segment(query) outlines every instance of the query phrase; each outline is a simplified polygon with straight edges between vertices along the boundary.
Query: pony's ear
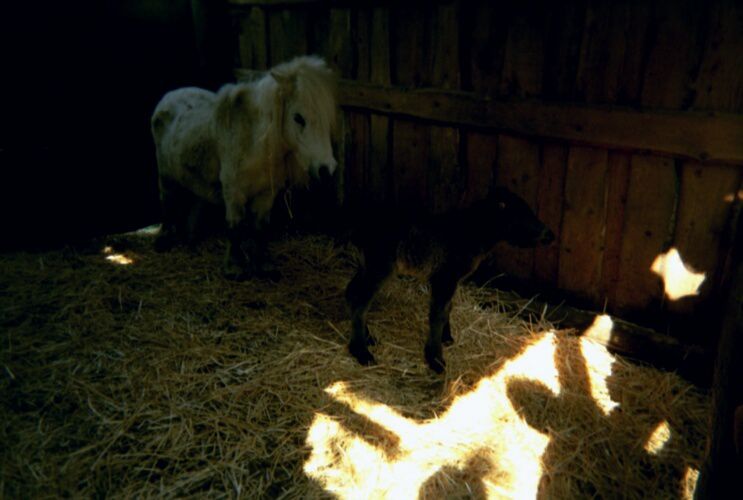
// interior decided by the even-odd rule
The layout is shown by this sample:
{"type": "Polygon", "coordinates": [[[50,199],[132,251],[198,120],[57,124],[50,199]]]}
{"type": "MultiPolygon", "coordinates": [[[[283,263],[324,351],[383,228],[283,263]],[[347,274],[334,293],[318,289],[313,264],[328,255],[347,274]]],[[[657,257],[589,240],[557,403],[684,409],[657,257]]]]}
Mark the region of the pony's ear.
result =
{"type": "Polygon", "coordinates": [[[294,82],[292,77],[284,73],[275,70],[271,70],[270,73],[271,77],[277,82],[282,89],[292,91],[294,82]]]}

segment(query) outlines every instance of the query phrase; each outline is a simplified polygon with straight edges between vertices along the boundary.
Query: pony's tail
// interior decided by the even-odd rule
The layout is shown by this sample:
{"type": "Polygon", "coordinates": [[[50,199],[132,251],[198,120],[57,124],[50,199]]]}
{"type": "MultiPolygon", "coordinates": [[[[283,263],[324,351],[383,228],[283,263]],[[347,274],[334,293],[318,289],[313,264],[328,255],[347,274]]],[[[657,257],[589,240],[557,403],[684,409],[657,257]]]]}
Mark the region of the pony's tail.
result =
{"type": "Polygon", "coordinates": [[[172,121],[174,117],[172,112],[168,110],[157,110],[151,119],[151,132],[156,144],[160,144],[163,136],[167,127],[172,121]]]}

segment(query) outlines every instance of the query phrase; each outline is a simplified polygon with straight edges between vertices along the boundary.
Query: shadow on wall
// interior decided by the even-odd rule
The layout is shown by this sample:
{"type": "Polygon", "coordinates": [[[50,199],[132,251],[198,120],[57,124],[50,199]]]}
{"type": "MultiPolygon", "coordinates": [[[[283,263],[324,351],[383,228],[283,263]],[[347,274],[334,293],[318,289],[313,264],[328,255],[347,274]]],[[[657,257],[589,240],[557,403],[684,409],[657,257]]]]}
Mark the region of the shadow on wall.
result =
{"type": "Polygon", "coordinates": [[[26,3],[19,7],[1,7],[0,54],[8,70],[0,83],[0,207],[3,214],[1,248],[29,248],[64,243],[98,234],[132,229],[157,221],[159,216],[154,150],[149,132],[149,116],[160,97],[168,90],[185,85],[215,86],[231,68],[231,60],[223,57],[205,66],[204,50],[211,51],[223,41],[213,36],[214,28],[195,21],[192,12],[201,9],[201,17],[220,23],[229,21],[204,9],[201,1],[138,0],[133,2],[48,3],[45,7],[26,3]]]}

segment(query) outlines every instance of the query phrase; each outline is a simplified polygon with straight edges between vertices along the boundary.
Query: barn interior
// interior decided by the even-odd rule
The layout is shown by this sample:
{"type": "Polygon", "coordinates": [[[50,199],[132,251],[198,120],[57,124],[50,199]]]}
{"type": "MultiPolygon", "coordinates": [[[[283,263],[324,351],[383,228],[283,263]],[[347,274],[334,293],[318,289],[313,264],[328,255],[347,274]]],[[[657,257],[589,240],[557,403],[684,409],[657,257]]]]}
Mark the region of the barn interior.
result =
{"type": "Polygon", "coordinates": [[[743,7],[736,1],[560,2],[269,0],[121,2],[3,6],[0,50],[7,68],[2,81],[0,129],[2,240],[0,259],[2,496],[178,496],[314,498],[720,498],[740,490],[743,465],[743,397],[743,286],[741,209],[743,187],[743,7]],[[320,54],[338,74],[339,126],[333,142],[339,166],[331,193],[338,204],[364,200],[443,213],[469,206],[500,185],[520,195],[557,236],[555,244],[537,249],[500,248],[457,292],[451,314],[455,340],[444,376],[428,370],[421,353],[428,320],[429,286],[400,276],[387,283],[369,315],[378,365],[362,368],[347,352],[349,321],[343,293],[359,258],[357,249],[333,236],[335,208],[326,189],[295,194],[290,221],[277,229],[269,248],[282,273],[281,281],[229,281],[219,272],[226,243],[221,235],[162,254],[152,249],[160,218],[157,171],[149,121],[157,101],[170,89],[193,85],[216,91],[223,83],[252,80],[280,62],[305,54],[320,54]]]}

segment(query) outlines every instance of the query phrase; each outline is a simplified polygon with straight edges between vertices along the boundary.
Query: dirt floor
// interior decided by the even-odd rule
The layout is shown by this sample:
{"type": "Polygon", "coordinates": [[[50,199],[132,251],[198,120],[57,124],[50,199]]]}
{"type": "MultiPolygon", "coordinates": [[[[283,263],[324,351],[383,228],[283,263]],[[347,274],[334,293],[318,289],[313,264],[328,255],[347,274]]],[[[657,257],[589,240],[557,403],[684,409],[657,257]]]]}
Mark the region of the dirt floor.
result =
{"type": "Polygon", "coordinates": [[[113,236],[76,249],[0,255],[0,485],[4,497],[94,496],[290,498],[533,498],[689,498],[703,453],[709,397],[672,373],[625,362],[590,340],[555,330],[543,317],[525,321],[516,314],[527,302],[505,298],[492,289],[460,286],[451,319],[456,344],[446,349],[447,373],[440,377],[426,368],[422,352],[426,329],[428,288],[405,278],[392,279],[380,294],[370,315],[370,328],[381,343],[372,348],[379,365],[361,368],[348,354],[345,346],[349,324],[342,293],[355,268],[355,251],[318,236],[277,241],[271,248],[283,276],[280,282],[228,282],[219,274],[224,245],[213,239],[193,250],[153,253],[151,233],[113,236]]]}

